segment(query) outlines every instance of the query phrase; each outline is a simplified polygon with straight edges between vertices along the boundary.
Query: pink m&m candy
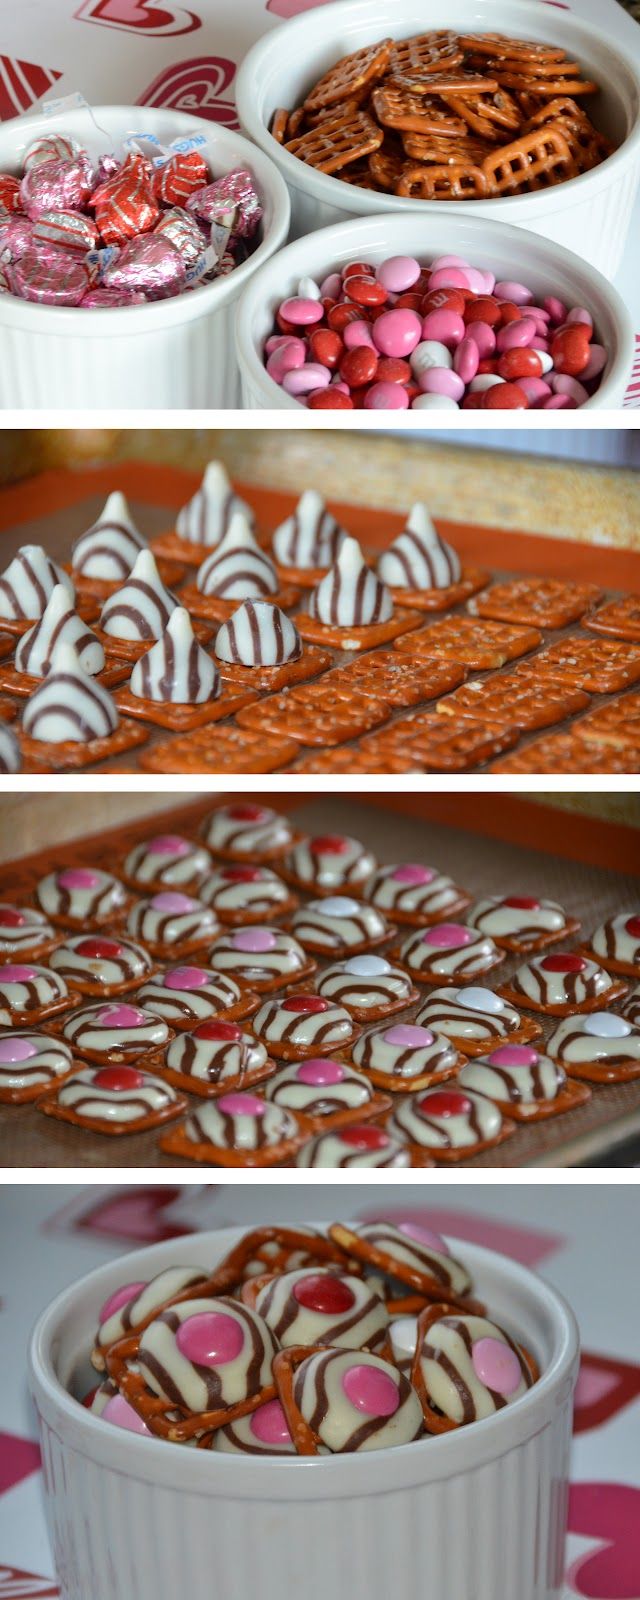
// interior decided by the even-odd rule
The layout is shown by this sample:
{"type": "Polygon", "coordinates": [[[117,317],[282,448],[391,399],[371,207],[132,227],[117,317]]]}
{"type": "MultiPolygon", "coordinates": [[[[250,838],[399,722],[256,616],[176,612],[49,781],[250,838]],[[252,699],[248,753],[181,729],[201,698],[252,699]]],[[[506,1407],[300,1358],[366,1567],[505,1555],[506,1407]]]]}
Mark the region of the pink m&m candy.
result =
{"type": "Polygon", "coordinates": [[[383,1372],[381,1368],[370,1366],[363,1363],[348,1368],[342,1379],[342,1388],[347,1398],[355,1409],[371,1417],[385,1417],[394,1415],[400,1404],[400,1398],[398,1384],[391,1375],[383,1372]]]}
{"type": "Polygon", "coordinates": [[[210,980],[210,975],[205,969],[194,967],[185,966],[171,969],[165,973],[164,984],[167,989],[189,991],[204,987],[210,980]]]}
{"type": "Polygon", "coordinates": [[[196,1365],[215,1368],[229,1363],[239,1356],[244,1346],[245,1336],[242,1324],[232,1315],[221,1312],[199,1312],[180,1323],[176,1333],[176,1344],[182,1355],[196,1365]]]}
{"type": "Polygon", "coordinates": [[[98,1317],[99,1325],[102,1326],[124,1306],[129,1304],[146,1286],[145,1281],[136,1281],[121,1287],[103,1304],[98,1317]]]}
{"type": "Polygon", "coordinates": [[[151,854],[183,857],[189,854],[192,847],[188,841],[177,835],[159,835],[150,841],[148,848],[151,854]]]}

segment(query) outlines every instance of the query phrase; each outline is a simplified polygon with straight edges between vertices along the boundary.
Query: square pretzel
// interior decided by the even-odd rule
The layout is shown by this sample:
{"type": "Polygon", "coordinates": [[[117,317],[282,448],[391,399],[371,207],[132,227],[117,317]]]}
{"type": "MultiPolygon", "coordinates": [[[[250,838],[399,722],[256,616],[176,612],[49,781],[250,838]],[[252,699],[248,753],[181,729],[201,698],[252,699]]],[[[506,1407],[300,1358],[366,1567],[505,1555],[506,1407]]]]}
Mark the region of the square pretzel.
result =
{"type": "Polygon", "coordinates": [[[496,620],[533,625],[549,629],[563,628],[580,619],[602,598],[602,592],[596,585],[588,583],[565,582],[557,579],[516,578],[506,582],[495,584],[469,603],[469,611],[476,615],[496,620]]]}
{"type": "Polygon", "coordinates": [[[394,648],[401,651],[408,650],[420,660],[430,656],[446,656],[477,670],[499,668],[509,661],[530,652],[542,642],[542,636],[537,629],[464,616],[442,618],[409,637],[395,641],[394,648]]]}
{"type": "Polygon", "coordinates": [[[287,143],[285,147],[290,153],[316,169],[331,174],[368,155],[382,144],[383,131],[364,111],[358,110],[348,115],[339,115],[325,120],[312,129],[287,143]]]}
{"type": "Polygon", "coordinates": [[[444,716],[459,715],[473,717],[499,725],[503,722],[524,731],[534,731],[563,721],[589,706],[589,696],[580,689],[550,681],[537,684],[534,677],[515,671],[484,680],[475,680],[464,685],[453,694],[438,702],[437,711],[444,716]]]}
{"type": "Polygon", "coordinates": [[[213,725],[194,733],[170,739],[154,745],[140,757],[139,766],[145,771],[166,774],[191,775],[201,774],[232,775],[268,773],[285,766],[297,756],[299,745],[291,739],[279,739],[231,725],[213,725]]]}
{"type": "Polygon", "coordinates": [[[392,39],[385,39],[379,42],[364,47],[342,58],[321,78],[307,95],[304,102],[304,109],[308,113],[350,98],[354,92],[365,91],[384,74],[388,66],[392,47],[392,39]]]}
{"type": "Polygon", "coordinates": [[[484,159],[483,169],[491,195],[512,194],[526,190],[541,188],[572,175],[573,163],[570,150],[559,124],[546,124],[506,146],[502,146],[484,159]]]}
{"type": "Polygon", "coordinates": [[[585,634],[572,634],[566,638],[551,643],[528,664],[538,680],[553,678],[593,693],[605,694],[618,691],[640,681],[640,647],[617,640],[601,639],[585,634]]]}

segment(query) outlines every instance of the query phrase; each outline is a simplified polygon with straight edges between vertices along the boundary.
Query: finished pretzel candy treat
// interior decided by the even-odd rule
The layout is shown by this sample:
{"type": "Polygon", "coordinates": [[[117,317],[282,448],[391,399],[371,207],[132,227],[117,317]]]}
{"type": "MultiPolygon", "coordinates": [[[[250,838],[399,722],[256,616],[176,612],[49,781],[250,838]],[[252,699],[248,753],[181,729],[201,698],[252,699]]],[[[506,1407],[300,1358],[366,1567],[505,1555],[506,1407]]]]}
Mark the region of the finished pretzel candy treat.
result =
{"type": "Polygon", "coordinates": [[[100,627],[112,647],[114,641],[131,646],[129,652],[122,650],[118,654],[140,655],[150,642],[161,638],[177,603],[162,582],[154,556],[150,550],[144,549],[138,556],[130,573],[122,586],[106,600],[100,615],[100,627]]]}
{"type": "Polygon", "coordinates": [[[53,949],[59,937],[44,915],[32,908],[15,906],[10,904],[0,904],[0,963],[14,960],[16,956],[32,958],[46,955],[53,949]]]}
{"type": "Polygon", "coordinates": [[[456,551],[439,537],[426,506],[419,501],[411,508],[405,527],[378,559],[377,570],[381,579],[392,588],[416,591],[435,589],[446,589],[458,584],[462,575],[461,563],[456,551]]]}
{"type": "Polygon", "coordinates": [[[387,1448],[412,1442],[422,1434],[423,1426],[420,1403],[408,1379],[386,1361],[365,1351],[345,1351],[331,1349],[307,1354],[298,1366],[295,1352],[280,1352],[273,1365],[281,1400],[291,1434],[301,1455],[316,1455],[323,1445],[332,1453],[347,1453],[387,1448]]]}
{"type": "Polygon", "coordinates": [[[161,1147],[166,1153],[220,1166],[259,1167],[287,1163],[306,1137],[302,1125],[292,1113],[253,1094],[242,1092],[228,1092],[218,1099],[205,1103],[187,1117],[184,1124],[161,1141],[161,1147]]]}
{"type": "Polygon", "coordinates": [[[390,1133],[408,1142],[415,1160],[425,1151],[438,1160],[455,1162],[495,1147],[515,1131],[513,1122],[504,1118],[495,1103],[474,1091],[463,1091],[456,1086],[434,1089],[402,1101],[396,1106],[388,1124],[390,1133]]]}
{"type": "Polygon", "coordinates": [[[305,490],[301,496],[292,515],[277,527],[272,536],[273,554],[284,578],[308,586],[316,583],[335,560],[347,535],[326,507],[323,497],[316,490],[305,490]]]}
{"type": "Polygon", "coordinates": [[[627,1017],[603,1010],[583,1016],[569,1016],[560,1021],[546,1042],[549,1053],[571,1077],[595,1084],[623,1082],[640,1077],[640,1028],[627,1017]]]}
{"type": "Polygon", "coordinates": [[[105,1352],[115,1343],[135,1330],[139,1330],[170,1303],[207,1282],[206,1276],[199,1268],[178,1266],[166,1269],[149,1281],[133,1282],[121,1286],[101,1307],[94,1348],[91,1358],[95,1370],[103,1371],[105,1367],[105,1352]]]}
{"type": "Polygon", "coordinates": [[[504,897],[487,897],[477,902],[467,914],[467,921],[470,926],[492,937],[499,948],[518,953],[525,953],[543,948],[575,933],[580,925],[576,919],[570,918],[557,902],[528,896],[515,895],[504,897]]]}
{"type": "Polygon", "coordinates": [[[338,1130],[328,1132],[304,1144],[297,1156],[295,1166],[302,1168],[366,1169],[377,1168],[408,1168],[411,1163],[410,1154],[406,1146],[395,1140],[382,1128],[365,1123],[351,1125],[338,1130]]]}
{"type": "Polygon", "coordinates": [[[612,981],[608,973],[593,961],[576,953],[556,953],[536,958],[519,967],[508,983],[501,987],[500,994],[508,1001],[548,1015],[566,1016],[576,1012],[600,1009],[626,993],[626,985],[612,981]]]}
{"type": "Polygon", "coordinates": [[[180,540],[195,548],[194,559],[200,562],[202,546],[213,547],[219,544],[228,530],[235,515],[240,514],[248,521],[250,527],[255,527],[255,517],[251,507],[234,492],[223,463],[213,461],[206,467],[201,485],[184,507],[179,511],[176,521],[176,532],[180,540]]]}
{"type": "Polygon", "coordinates": [[[153,964],[145,949],[131,941],[96,935],[70,937],[49,956],[49,967],[60,974],[72,989],[83,995],[109,996],[123,994],[137,988],[153,972],[153,964]]]}
{"type": "Polygon", "coordinates": [[[297,908],[298,901],[275,871],[265,866],[242,864],[231,864],[217,867],[200,887],[200,899],[213,909],[220,922],[227,925],[245,925],[255,922],[264,922],[265,916],[278,917],[286,915],[297,908]]]}
{"type": "Polygon", "coordinates": [[[187,965],[170,968],[143,986],[137,997],[140,1003],[155,1015],[162,1018],[175,1029],[187,1029],[197,1022],[210,1020],[222,1013],[237,1020],[250,1014],[257,1007],[257,999],[241,990],[232,979],[205,967],[187,965]]]}
{"type": "Polygon", "coordinates": [[[0,1027],[13,1027],[17,1025],[38,1023],[69,1009],[75,998],[68,990],[65,982],[58,974],[42,966],[6,963],[0,966],[0,1027]]]}
{"type": "Polygon", "coordinates": [[[449,987],[434,989],[416,1016],[416,1022],[448,1037],[457,1048],[467,1056],[484,1055],[488,1049],[501,1040],[507,1040],[511,1043],[525,1043],[540,1037],[541,1029],[538,1023],[525,1019],[497,993],[480,985],[459,988],[449,987]]]}
{"type": "Polygon", "coordinates": [[[383,1221],[353,1224],[352,1228],[338,1222],[329,1229],[330,1237],[368,1270],[374,1270],[391,1280],[389,1287],[395,1296],[399,1284],[431,1299],[446,1299],[467,1308],[472,1303],[469,1298],[473,1285],[466,1267],[453,1257],[445,1240],[430,1227],[408,1221],[396,1225],[383,1221]]]}
{"type": "Polygon", "coordinates": [[[568,1082],[564,1069],[550,1057],[528,1046],[507,1045],[500,1047],[487,1056],[466,1064],[458,1076],[458,1088],[474,1090],[494,1101],[502,1112],[517,1121],[541,1120],[574,1109],[590,1097],[590,1092],[579,1089],[577,1085],[568,1082]]]}
{"type": "Polygon", "coordinates": [[[635,1025],[640,1025],[640,985],[637,985],[631,992],[621,1008],[621,1012],[624,1017],[635,1025]]]}
{"type": "MultiPolygon", "coordinates": [[[[214,662],[202,647],[195,635],[190,615],[183,605],[176,604],[156,642],[135,662],[128,685],[128,695],[150,705],[167,707],[167,726],[178,726],[186,709],[205,706],[219,698],[221,690],[220,676],[214,662]]],[[[133,709],[127,704],[126,709],[133,709]]]]}
{"type": "Polygon", "coordinates": [[[22,755],[20,745],[16,736],[9,727],[0,722],[0,774],[15,774],[21,771],[22,765],[22,755]]]}
{"type": "Polygon", "coordinates": [[[396,922],[419,926],[432,924],[462,913],[471,902],[471,897],[447,876],[430,867],[415,863],[379,866],[365,887],[364,894],[370,903],[391,914],[396,922]]]}
{"type": "Polygon", "coordinates": [[[44,913],[55,925],[72,929],[79,926],[85,929],[98,929],[106,923],[120,920],[128,899],[124,886],[112,875],[98,869],[82,867],[66,867],[48,874],[38,882],[35,893],[38,904],[44,913]]]}
{"type": "Polygon", "coordinates": [[[376,866],[375,858],[360,841],[347,835],[329,834],[302,839],[287,856],[284,870],[288,879],[300,888],[319,895],[330,895],[347,888],[352,895],[360,895],[363,891],[363,884],[376,866]]]}
{"type": "MultiPolygon", "coordinates": [[[[272,1392],[271,1365],[276,1349],[270,1330],[259,1315],[241,1302],[223,1297],[205,1296],[175,1303],[159,1313],[143,1330],[135,1358],[136,1367],[151,1392],[176,1407],[186,1421],[207,1418],[209,1425],[246,1413],[272,1392]]],[[[186,1437],[194,1430],[188,1426],[185,1432],[178,1423],[174,1432],[169,1427],[169,1437],[186,1437]]],[[[152,1416],[149,1420],[152,1431],[157,1430],[152,1416]]]]}
{"type": "Polygon", "coordinates": [[[291,925],[294,933],[305,948],[313,952],[335,955],[344,952],[365,952],[388,940],[396,931],[375,908],[347,896],[327,896],[320,899],[309,901],[294,914],[291,925]]]}
{"type": "Polygon", "coordinates": [[[375,1085],[392,1092],[410,1092],[455,1076],[463,1059],[448,1040],[420,1026],[400,1023],[389,1027],[366,1032],[356,1042],[352,1050],[352,1057],[356,1065],[364,1071],[375,1085]]]}
{"type": "Polygon", "coordinates": [[[304,1061],[279,1068],[265,1090],[266,1098],[304,1118],[319,1132],[342,1127],[363,1118],[382,1116],[388,1112],[391,1102],[383,1096],[375,1095],[368,1079],[343,1062],[329,1058],[311,1057],[304,1061]]]}
{"type": "Polygon", "coordinates": [[[25,623],[35,621],[42,616],[56,586],[62,583],[70,600],[74,601],[74,588],[69,576],[52,561],[40,545],[27,545],[20,548],[14,558],[0,576],[0,619],[4,627],[14,624],[20,625],[17,630],[12,627],[11,631],[25,632],[25,623]]]}
{"type": "Polygon", "coordinates": [[[105,665],[105,653],[102,645],[96,636],[77,614],[75,604],[64,584],[58,584],[54,588],[43,615],[20,640],[15,653],[15,667],[18,672],[38,678],[44,678],[51,669],[54,655],[62,643],[72,645],[75,649],[84,672],[92,676],[101,672],[105,665]]]}
{"type": "Polygon", "coordinates": [[[250,1289],[255,1309],[264,1318],[280,1348],[321,1344],[354,1350],[369,1349],[375,1351],[385,1342],[389,1316],[383,1299],[362,1279],[330,1266],[284,1273],[265,1281],[257,1280],[257,1289],[250,1289]]]}
{"type": "Polygon", "coordinates": [[[94,524],[73,543],[71,564],[72,576],[84,579],[98,580],[100,584],[118,584],[128,577],[140,552],[146,548],[146,542],[133,521],[126,498],[118,490],[109,495],[102,512],[94,524]]]}
{"type": "Polygon", "coordinates": [[[356,1022],[374,1021],[404,1009],[418,999],[418,993],[405,973],[378,955],[359,955],[327,968],[316,980],[316,991],[325,998],[343,1006],[353,1017],[356,1022]]]}
{"type": "Polygon", "coordinates": [[[440,923],[427,929],[420,928],[412,932],[397,949],[391,952],[412,976],[425,983],[458,983],[460,979],[481,976],[505,960],[491,939],[460,923],[440,923]]]}
{"type": "Polygon", "coordinates": [[[214,968],[227,974],[259,993],[280,989],[311,975],[315,970],[316,964],[293,936],[278,928],[257,925],[224,932],[218,937],[209,954],[209,961],[214,968]]]}
{"type": "Polygon", "coordinates": [[[128,932],[144,940],[152,954],[160,957],[197,951],[210,942],[216,935],[219,925],[213,911],[196,899],[177,891],[167,890],[134,904],[129,914],[127,925],[128,932]]]}
{"type": "Polygon", "coordinates": [[[537,1371],[533,1358],[498,1325],[485,1317],[447,1314],[447,1306],[430,1308],[421,1314],[418,1323],[418,1337],[411,1376],[422,1405],[427,1432],[440,1433],[489,1417],[523,1396],[536,1380],[537,1371]]]}
{"type": "Polygon", "coordinates": [[[640,914],[620,913],[598,926],[592,934],[587,954],[599,960],[606,969],[614,973],[640,978],[640,914]]]}
{"type": "Polygon", "coordinates": [[[389,641],[419,624],[415,612],[396,609],[389,589],[368,565],[357,540],[346,536],[333,564],[309,597],[307,610],[298,614],[296,620],[302,637],[309,642],[345,650],[363,650],[389,641]]]}
{"type": "Polygon", "coordinates": [[[199,567],[196,582],[198,593],[206,599],[210,598],[228,603],[277,595],[280,587],[278,575],[274,564],[255,539],[248,519],[240,513],[235,513],[226,532],[218,545],[199,567]]]}
{"type": "Polygon", "coordinates": [[[43,1095],[38,1108],[49,1116],[97,1132],[115,1136],[146,1131],[177,1117],[185,1110],[186,1102],[170,1085],[136,1067],[109,1065],[82,1068],[69,1077],[56,1094],[43,1095]]]}
{"type": "Polygon", "coordinates": [[[277,1398],[265,1403],[249,1414],[216,1430],[212,1443],[212,1448],[223,1452],[250,1455],[297,1455],[281,1403],[277,1398]]]}
{"type": "Polygon", "coordinates": [[[178,1088],[204,1097],[244,1090],[271,1077],[275,1069],[263,1044],[242,1030],[238,1023],[222,1019],[215,1019],[200,1024],[190,1032],[181,1034],[172,1040],[162,1058],[154,1057],[153,1066],[178,1088]]]}
{"type": "Polygon", "coordinates": [[[167,888],[190,889],[198,887],[210,869],[212,860],[207,849],[202,845],[173,834],[162,834],[135,846],[124,861],[123,878],[134,887],[149,891],[167,888]]]}
{"type": "Polygon", "coordinates": [[[344,1049],[357,1037],[358,1030],[348,1012],[340,1006],[314,993],[294,993],[284,996],[277,996],[264,1002],[253,1018],[252,1029],[256,1037],[266,1045],[272,1055],[283,1060],[299,1060],[307,1056],[318,1055],[325,1047],[344,1049]]]}
{"type": "Polygon", "coordinates": [[[76,1011],[62,1024],[62,1035],[78,1053],[89,1060],[109,1064],[127,1063],[167,1043],[171,1033],[165,1022],[151,1013],[124,1002],[86,1007],[76,1011]]]}
{"type": "Polygon", "coordinates": [[[247,802],[218,807],[212,814],[205,829],[205,841],[214,854],[232,861],[246,861],[250,858],[252,863],[262,863],[283,855],[292,845],[294,836],[287,817],[272,809],[247,802]]]}
{"type": "Polygon", "coordinates": [[[70,1072],[74,1064],[71,1050],[64,1042],[48,1038],[40,1033],[25,1032],[8,1033],[0,1036],[0,1103],[21,1104],[37,1099],[47,1086],[58,1081],[70,1072]]]}

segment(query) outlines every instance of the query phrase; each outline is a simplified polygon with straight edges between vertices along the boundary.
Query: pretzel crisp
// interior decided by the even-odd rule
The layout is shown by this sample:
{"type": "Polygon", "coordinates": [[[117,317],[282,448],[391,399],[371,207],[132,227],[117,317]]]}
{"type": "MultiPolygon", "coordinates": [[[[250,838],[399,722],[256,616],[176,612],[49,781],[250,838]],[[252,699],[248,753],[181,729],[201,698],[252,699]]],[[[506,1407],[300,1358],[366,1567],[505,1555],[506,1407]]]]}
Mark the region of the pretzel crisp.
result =
{"type": "Polygon", "coordinates": [[[316,169],[331,174],[369,154],[382,143],[383,134],[379,126],[362,110],[344,113],[338,109],[334,117],[325,119],[308,132],[287,143],[285,147],[289,152],[316,169]]]}
{"type": "Polygon", "coordinates": [[[136,1334],[119,1341],[107,1353],[106,1365],[108,1374],[119,1390],[155,1436],[177,1442],[184,1442],[198,1437],[208,1430],[215,1430],[254,1411],[276,1397],[275,1384],[266,1385],[260,1392],[231,1406],[214,1408],[201,1413],[187,1415],[174,1403],[153,1394],[148,1388],[141,1373],[134,1368],[139,1353],[140,1335],[136,1334]]]}
{"type": "Polygon", "coordinates": [[[590,631],[631,641],[640,643],[640,596],[630,595],[618,600],[609,602],[589,618],[587,625],[590,631]]]}
{"type": "Polygon", "coordinates": [[[542,643],[542,636],[538,629],[485,620],[477,621],[471,617],[457,616],[438,620],[426,629],[395,641],[394,648],[401,651],[410,650],[418,659],[430,656],[444,656],[457,660],[474,669],[481,670],[501,667],[508,661],[528,653],[542,643]]]}
{"type": "Polygon", "coordinates": [[[305,99],[304,107],[307,112],[341,102],[360,91],[367,91],[383,74],[387,68],[392,48],[392,39],[384,39],[378,43],[366,46],[339,60],[319,81],[305,99]]]}
{"type": "Polygon", "coordinates": [[[556,579],[517,578],[503,583],[497,583],[470,602],[469,609],[473,614],[497,620],[536,626],[545,629],[563,628],[580,619],[602,599],[602,592],[595,584],[563,581],[556,579]]]}
{"type": "Polygon", "coordinates": [[[549,679],[568,684],[589,692],[604,694],[618,691],[640,681],[640,649],[624,642],[573,634],[566,639],[554,642],[529,661],[514,669],[517,675],[526,669],[541,682],[549,679]]]}
{"type": "Polygon", "coordinates": [[[404,197],[427,200],[467,200],[486,197],[490,191],[487,177],[481,168],[473,165],[452,165],[414,166],[406,168],[396,188],[396,194],[404,197]]]}
{"type": "MultiPolygon", "coordinates": [[[[411,1368],[411,1382],[420,1400],[426,1429],[430,1434],[441,1434],[455,1430],[464,1425],[446,1417],[431,1405],[427,1391],[422,1370],[421,1358],[425,1339],[430,1328],[444,1317],[456,1314],[456,1307],[450,1302],[443,1302],[426,1308],[419,1314],[416,1349],[411,1368]]],[[[514,1347],[525,1364],[533,1384],[539,1379],[539,1369],[534,1357],[524,1346],[518,1344],[514,1347]]]]}
{"type": "MultiPolygon", "coordinates": [[[[439,1300],[442,1293],[442,1284],[435,1275],[396,1258],[388,1252],[342,1223],[333,1223],[328,1230],[329,1237],[340,1250],[360,1263],[363,1268],[377,1270],[393,1280],[407,1285],[409,1289],[430,1301],[439,1300]]],[[[450,1309],[483,1315],[485,1307],[471,1296],[459,1295],[448,1289],[450,1309]]]]}
{"type": "Polygon", "coordinates": [[[294,689],[266,699],[238,715],[239,725],[253,730],[266,729],[270,734],[294,740],[303,745],[341,744],[353,737],[366,732],[386,720],[390,709],[384,699],[367,697],[354,692],[348,698],[336,699],[324,678],[321,683],[298,691],[294,689]]]}
{"type": "Polygon", "coordinates": [[[445,717],[458,714],[499,724],[504,721],[508,726],[516,726],[523,731],[533,731],[558,723],[589,706],[589,696],[579,689],[548,680],[537,680],[534,670],[528,673],[515,671],[484,680],[474,680],[464,685],[453,694],[438,702],[437,711],[445,717]]]}
{"type": "Polygon", "coordinates": [[[497,196],[548,187],[552,182],[575,175],[570,149],[558,123],[545,125],[497,150],[484,159],[483,168],[490,195],[497,196]]]}

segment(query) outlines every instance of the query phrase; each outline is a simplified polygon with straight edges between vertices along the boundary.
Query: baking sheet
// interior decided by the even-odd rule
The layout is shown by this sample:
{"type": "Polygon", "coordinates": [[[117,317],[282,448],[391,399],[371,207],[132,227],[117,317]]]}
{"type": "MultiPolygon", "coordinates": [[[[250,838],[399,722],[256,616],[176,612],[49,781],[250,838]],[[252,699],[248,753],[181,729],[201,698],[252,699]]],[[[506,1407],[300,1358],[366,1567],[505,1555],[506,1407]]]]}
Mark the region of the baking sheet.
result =
{"type": "MultiPolygon", "coordinates": [[[[617,912],[638,909],[638,878],[580,864],[540,850],[541,841],[553,843],[552,812],[540,810],[539,833],[532,849],[483,839],[472,832],[406,817],[380,806],[327,796],[295,805],[290,813],[293,824],[306,833],[344,831],[360,839],[382,861],[418,859],[442,869],[476,896],[515,892],[552,896],[581,921],[583,934],[589,934],[598,922],[617,912]]],[[[530,1125],[519,1125],[515,1134],[497,1149],[452,1166],[452,1174],[461,1168],[564,1167],[601,1159],[640,1132],[640,1080],[594,1090],[591,1101],[574,1111],[530,1125]]],[[[0,1167],[179,1168],[198,1173],[196,1164],[163,1155],[157,1147],[157,1131],[112,1139],[43,1116],[33,1105],[0,1108],[0,1167]]],[[[135,842],[149,836],[149,823],[143,821],[31,857],[2,870],[0,888],[12,901],[27,893],[41,874],[68,861],[96,865],[117,873],[119,862],[135,842]]],[[[213,806],[208,799],[168,811],[164,820],[170,831],[194,833],[213,806]]],[[[510,956],[496,972],[496,981],[503,983],[524,958],[510,956]]],[[[536,1013],[546,1037],[554,1024],[536,1013]]],[[[563,942],[562,948],[579,943],[582,934],[563,942]]],[[[410,1012],[397,1014],[396,1021],[409,1020],[410,1012]]],[[[473,817],[473,797],[468,802],[473,817]]]]}

